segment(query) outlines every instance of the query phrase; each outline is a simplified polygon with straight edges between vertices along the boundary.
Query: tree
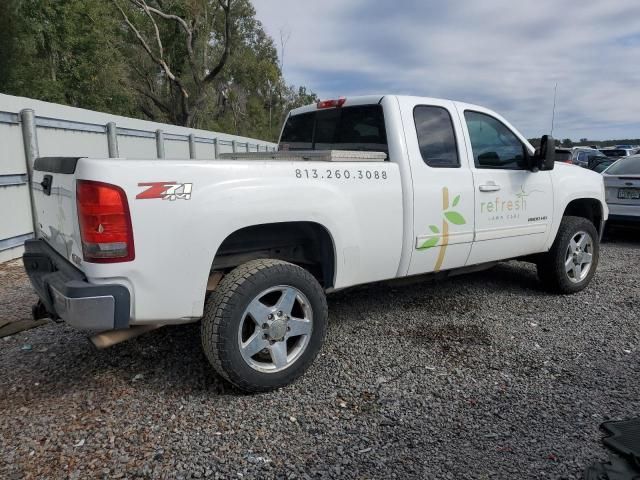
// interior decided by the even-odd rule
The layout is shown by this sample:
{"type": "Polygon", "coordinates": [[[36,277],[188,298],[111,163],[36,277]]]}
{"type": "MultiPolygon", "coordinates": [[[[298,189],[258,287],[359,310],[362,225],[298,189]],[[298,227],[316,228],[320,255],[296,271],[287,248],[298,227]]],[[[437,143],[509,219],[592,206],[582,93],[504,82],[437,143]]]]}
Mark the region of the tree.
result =
{"type": "Polygon", "coordinates": [[[114,34],[119,24],[113,20],[110,7],[102,2],[77,0],[56,1],[52,0],[7,0],[0,3],[0,19],[2,35],[0,55],[0,88],[6,93],[27,96],[53,102],[129,115],[133,113],[131,95],[122,85],[126,77],[122,59],[118,49],[119,38],[114,34]]]}
{"type": "Polygon", "coordinates": [[[112,0],[130,30],[141,47],[151,60],[160,70],[162,77],[168,84],[168,88],[162,89],[162,82],[152,80],[136,90],[152,102],[173,123],[185,126],[193,126],[195,116],[203,106],[209,92],[209,87],[221,72],[229,58],[231,46],[231,26],[233,21],[232,0],[206,0],[191,2],[170,2],[163,8],[164,2],[158,1],[149,3],[145,0],[129,0],[132,7],[138,11],[128,13],[120,4],[118,0],[112,0]],[[221,39],[215,35],[215,26],[221,14],[223,25],[221,39]],[[159,26],[159,21],[166,23],[159,26]]]}
{"type": "Polygon", "coordinates": [[[572,139],[566,138],[562,140],[561,145],[561,146],[566,147],[572,147],[573,145],[572,139]]]}
{"type": "Polygon", "coordinates": [[[0,91],[89,109],[271,140],[277,139],[282,121],[288,110],[318,100],[307,88],[290,86],[285,82],[274,41],[263,29],[249,0],[174,0],[1,0],[0,5],[0,91]]]}

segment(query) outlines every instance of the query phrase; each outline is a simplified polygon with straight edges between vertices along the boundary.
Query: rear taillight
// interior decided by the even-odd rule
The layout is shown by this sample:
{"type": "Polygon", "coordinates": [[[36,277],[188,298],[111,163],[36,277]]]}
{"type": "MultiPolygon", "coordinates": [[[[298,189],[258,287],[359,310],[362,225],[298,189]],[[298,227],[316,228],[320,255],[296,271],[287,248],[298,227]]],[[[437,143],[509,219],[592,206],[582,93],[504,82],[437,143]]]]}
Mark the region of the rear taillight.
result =
{"type": "Polygon", "coordinates": [[[117,186],[105,183],[93,181],[78,180],[76,190],[76,197],[84,260],[88,262],[99,263],[128,262],[135,258],[133,235],[127,198],[123,189],[117,186]]]}

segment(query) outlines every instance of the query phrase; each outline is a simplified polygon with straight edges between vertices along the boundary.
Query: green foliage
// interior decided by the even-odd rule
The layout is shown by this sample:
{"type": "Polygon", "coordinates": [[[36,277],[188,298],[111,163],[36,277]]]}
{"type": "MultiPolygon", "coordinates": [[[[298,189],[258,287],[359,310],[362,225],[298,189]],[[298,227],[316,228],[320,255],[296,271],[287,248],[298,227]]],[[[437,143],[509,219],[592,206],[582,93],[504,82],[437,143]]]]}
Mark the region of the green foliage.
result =
{"type": "Polygon", "coordinates": [[[141,7],[128,0],[0,0],[0,92],[117,114],[226,132],[276,141],[285,113],[292,108],[315,101],[317,97],[305,88],[288,86],[283,78],[274,42],[264,31],[249,0],[233,0],[230,15],[230,54],[222,70],[211,82],[198,83],[198,77],[204,77],[219,61],[223,52],[225,25],[218,0],[146,0],[149,6],[183,19],[193,30],[193,55],[190,60],[187,50],[186,33],[177,21],[154,15],[167,64],[173,74],[181,79],[192,103],[190,117],[185,116],[180,93],[161,68],[145,50],[117,7],[121,8],[154,53],[159,52],[153,23],[141,7]]]}
{"type": "Polygon", "coordinates": [[[418,250],[422,250],[431,248],[436,247],[439,241],[439,237],[431,237],[425,241],[422,245],[418,247],[418,250]]]}
{"type": "Polygon", "coordinates": [[[444,212],[444,213],[445,218],[451,223],[457,225],[462,225],[466,224],[466,221],[463,216],[459,213],[455,211],[449,211],[444,212]]]}
{"type": "MultiPolygon", "coordinates": [[[[568,138],[561,140],[556,140],[556,145],[568,148],[575,146],[596,146],[596,148],[612,147],[612,146],[624,144],[625,145],[640,145],[640,138],[624,139],[594,140],[592,139],[582,138],[578,141],[574,141],[568,138]]],[[[529,141],[535,148],[539,147],[540,139],[529,139],[529,141]]]]}
{"type": "Polygon", "coordinates": [[[430,225],[429,227],[432,232],[437,234],[438,233],[440,232],[439,228],[435,225],[430,225]]]}
{"type": "Polygon", "coordinates": [[[3,48],[0,52],[0,63],[3,72],[0,78],[0,90],[5,93],[24,96],[81,107],[124,114],[132,114],[130,93],[122,85],[125,75],[117,48],[117,40],[112,33],[119,25],[114,21],[108,6],[105,2],[77,0],[8,0],[1,8],[2,23],[9,25],[9,31],[4,31],[3,48]]]}

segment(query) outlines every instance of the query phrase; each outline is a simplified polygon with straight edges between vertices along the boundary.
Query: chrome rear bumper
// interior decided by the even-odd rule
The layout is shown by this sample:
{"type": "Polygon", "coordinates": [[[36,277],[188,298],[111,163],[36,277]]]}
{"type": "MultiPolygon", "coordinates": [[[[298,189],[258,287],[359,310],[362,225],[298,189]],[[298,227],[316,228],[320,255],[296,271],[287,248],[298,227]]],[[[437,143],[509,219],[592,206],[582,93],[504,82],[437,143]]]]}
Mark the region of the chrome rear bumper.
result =
{"type": "Polygon", "coordinates": [[[43,240],[28,240],[25,244],[25,252],[23,256],[23,263],[32,284],[49,316],[54,319],[62,319],[70,325],[80,329],[97,330],[108,330],[128,328],[130,316],[130,294],[127,288],[119,284],[101,285],[90,284],[82,272],[77,269],[68,261],[60,255],[43,240]]]}

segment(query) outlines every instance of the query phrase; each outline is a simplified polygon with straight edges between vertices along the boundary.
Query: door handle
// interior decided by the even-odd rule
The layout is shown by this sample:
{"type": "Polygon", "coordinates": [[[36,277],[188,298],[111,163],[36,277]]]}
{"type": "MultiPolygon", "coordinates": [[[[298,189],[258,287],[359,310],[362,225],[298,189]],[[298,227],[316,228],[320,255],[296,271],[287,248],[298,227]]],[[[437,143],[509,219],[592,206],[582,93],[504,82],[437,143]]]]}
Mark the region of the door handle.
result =
{"type": "Polygon", "coordinates": [[[479,186],[479,190],[482,192],[492,192],[499,191],[501,187],[499,185],[495,184],[491,183],[493,184],[489,184],[481,185],[479,186]]]}

